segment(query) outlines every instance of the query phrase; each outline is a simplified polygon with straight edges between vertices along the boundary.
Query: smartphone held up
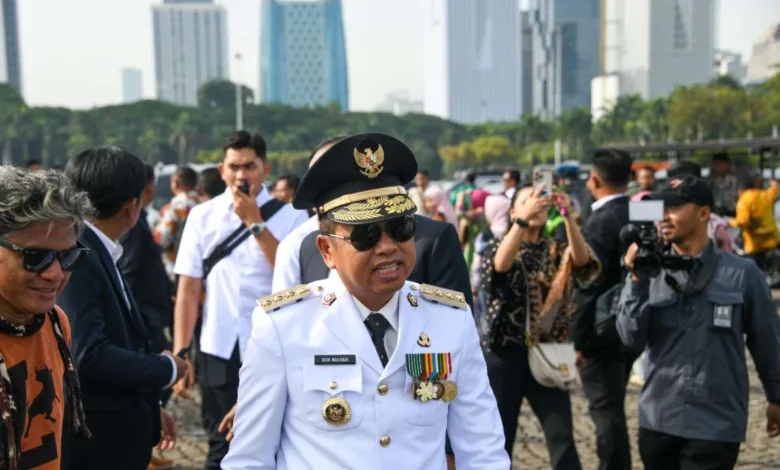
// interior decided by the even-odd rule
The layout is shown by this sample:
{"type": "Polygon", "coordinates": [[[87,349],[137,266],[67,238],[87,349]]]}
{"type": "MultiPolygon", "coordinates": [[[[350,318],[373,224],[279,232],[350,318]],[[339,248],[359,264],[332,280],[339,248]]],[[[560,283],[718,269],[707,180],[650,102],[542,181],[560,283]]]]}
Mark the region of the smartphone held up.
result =
{"type": "Polygon", "coordinates": [[[543,194],[548,195],[552,195],[553,191],[554,183],[554,175],[552,170],[535,170],[533,178],[533,185],[538,188],[540,185],[544,186],[543,190],[543,194]]]}

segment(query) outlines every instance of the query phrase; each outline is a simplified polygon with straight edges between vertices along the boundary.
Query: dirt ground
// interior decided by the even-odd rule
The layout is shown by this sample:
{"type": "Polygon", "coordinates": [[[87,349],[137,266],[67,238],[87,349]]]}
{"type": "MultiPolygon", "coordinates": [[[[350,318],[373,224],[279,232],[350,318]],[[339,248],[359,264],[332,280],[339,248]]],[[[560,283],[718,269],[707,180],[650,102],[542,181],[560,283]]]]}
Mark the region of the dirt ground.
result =
{"type": "MultiPolygon", "coordinates": [[[[771,440],[767,438],[764,429],[765,424],[764,413],[766,404],[761,386],[751,362],[751,382],[750,413],[747,441],[743,443],[737,469],[780,469],[780,440],[771,440]]],[[[207,448],[205,435],[200,428],[199,405],[196,396],[195,401],[173,399],[169,407],[175,414],[180,430],[180,439],[176,449],[165,456],[175,460],[177,470],[192,470],[201,469],[207,448]]],[[[543,435],[538,422],[525,402],[520,417],[520,426],[514,453],[514,468],[526,470],[549,469],[549,461],[543,435]]],[[[580,392],[573,394],[572,401],[575,418],[575,431],[577,446],[584,470],[596,469],[598,462],[595,451],[595,429],[587,413],[587,402],[580,392]]],[[[629,391],[626,405],[633,448],[633,469],[642,469],[636,448],[638,387],[632,387],[629,391]]]]}

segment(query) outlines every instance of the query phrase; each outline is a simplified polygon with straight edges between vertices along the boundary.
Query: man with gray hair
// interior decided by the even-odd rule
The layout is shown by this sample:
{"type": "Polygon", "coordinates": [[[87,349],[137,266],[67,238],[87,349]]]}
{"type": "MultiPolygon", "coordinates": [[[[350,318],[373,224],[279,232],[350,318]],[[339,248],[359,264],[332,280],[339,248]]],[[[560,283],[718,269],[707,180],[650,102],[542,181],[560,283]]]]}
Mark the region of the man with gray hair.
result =
{"type": "Polygon", "coordinates": [[[70,422],[70,434],[87,438],[90,434],[85,424],[78,378],[69,349],[71,338],[68,318],[55,304],[58,295],[68,282],[71,272],[89,251],[77,241],[84,227],[84,220],[92,215],[93,207],[86,194],[77,190],[63,174],[49,171],[35,172],[9,166],[0,166],[0,465],[3,469],[14,470],[33,468],[61,468],[63,422],[70,422]]]}

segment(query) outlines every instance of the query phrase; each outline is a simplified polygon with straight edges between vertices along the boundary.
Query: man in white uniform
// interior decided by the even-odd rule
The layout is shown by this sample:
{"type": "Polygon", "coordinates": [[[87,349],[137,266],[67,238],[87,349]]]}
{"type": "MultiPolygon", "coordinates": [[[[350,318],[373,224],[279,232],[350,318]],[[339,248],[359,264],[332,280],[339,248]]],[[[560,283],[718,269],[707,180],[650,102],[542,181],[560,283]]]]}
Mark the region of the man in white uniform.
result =
{"type": "Polygon", "coordinates": [[[317,207],[321,218],[318,246],[327,266],[337,272],[339,277],[303,285],[260,299],[254,313],[252,333],[240,373],[238,408],[229,452],[222,464],[224,470],[283,470],[446,469],[445,434],[449,435],[459,470],[506,470],[510,468],[495,398],[491,391],[473,317],[462,293],[406,281],[415,264],[415,207],[403,188],[416,174],[417,165],[411,150],[395,138],[380,134],[363,134],[340,140],[313,165],[303,180],[294,201],[295,208],[317,207]]]}

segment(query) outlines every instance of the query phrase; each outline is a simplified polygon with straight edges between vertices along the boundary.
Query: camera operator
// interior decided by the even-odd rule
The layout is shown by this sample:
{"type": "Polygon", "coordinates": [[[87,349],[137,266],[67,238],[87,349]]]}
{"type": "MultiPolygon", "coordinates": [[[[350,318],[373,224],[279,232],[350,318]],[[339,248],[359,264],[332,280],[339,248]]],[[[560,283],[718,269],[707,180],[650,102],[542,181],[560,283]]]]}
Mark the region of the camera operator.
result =
{"type": "Polygon", "coordinates": [[[732,469],[736,463],[740,445],[746,436],[749,385],[744,350],[747,345],[754,360],[768,400],[766,429],[770,438],[780,435],[780,321],[763,275],[753,262],[719,250],[707,235],[707,225],[714,202],[713,192],[703,180],[688,176],[653,197],[665,203],[661,233],[669,248],[653,247],[650,231],[656,230],[651,222],[642,227],[642,241],[628,249],[623,262],[631,270],[621,295],[617,326],[622,343],[638,351],[647,348],[648,358],[647,380],[639,400],[639,452],[646,469],[732,469]]]}

